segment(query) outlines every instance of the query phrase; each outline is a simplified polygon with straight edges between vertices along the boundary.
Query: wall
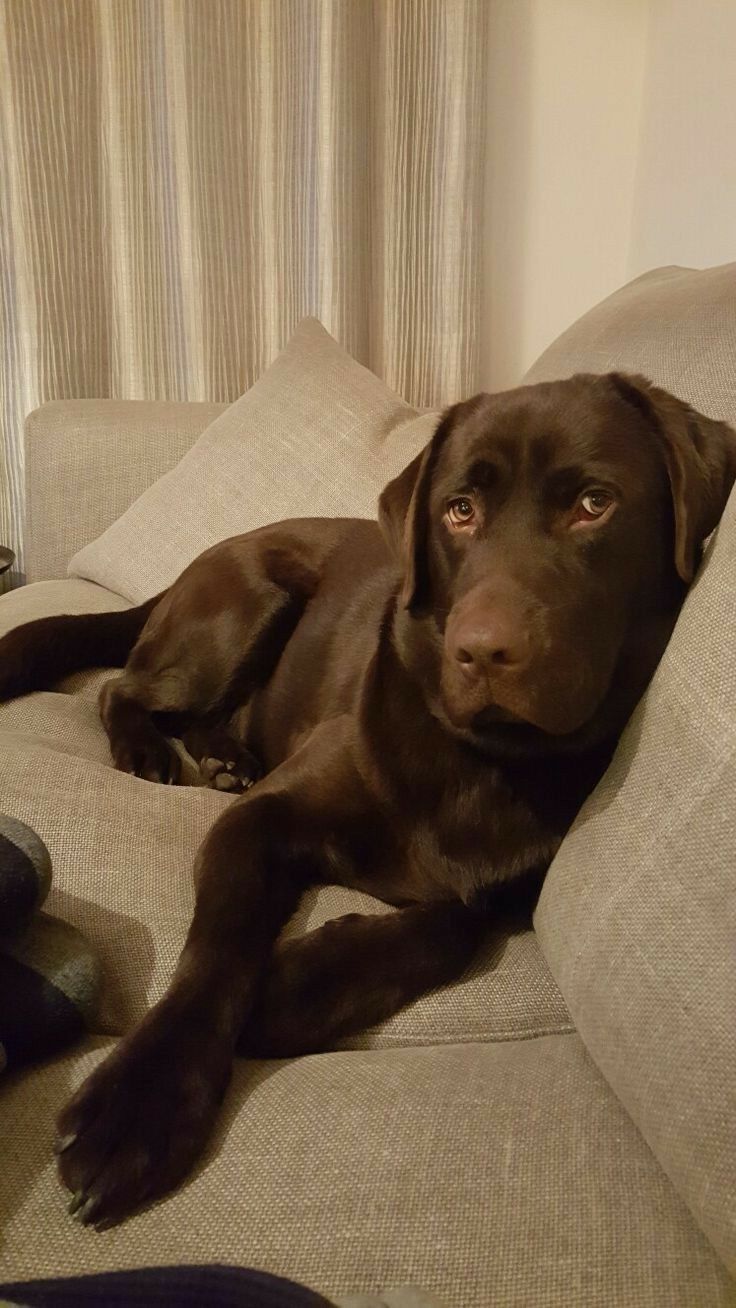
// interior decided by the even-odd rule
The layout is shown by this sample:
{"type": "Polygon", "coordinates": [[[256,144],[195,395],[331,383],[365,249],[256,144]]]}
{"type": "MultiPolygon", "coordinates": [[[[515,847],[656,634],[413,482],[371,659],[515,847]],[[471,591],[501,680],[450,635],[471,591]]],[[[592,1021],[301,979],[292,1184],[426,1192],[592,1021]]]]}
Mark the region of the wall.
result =
{"type": "Polygon", "coordinates": [[[486,205],[487,230],[486,301],[483,385],[491,390],[514,384],[546,345],[581,313],[627,280],[646,49],[649,0],[492,0],[488,58],[489,130],[486,205]]]}
{"type": "Polygon", "coordinates": [[[673,263],[698,267],[736,260],[736,2],[727,0],[652,0],[642,121],[628,268],[631,277],[655,265],[673,263]]]}
{"type": "Polygon", "coordinates": [[[548,343],[583,312],[626,281],[647,269],[672,263],[700,267],[736,260],[736,2],[730,0],[492,0],[488,56],[489,123],[486,204],[486,305],[483,341],[483,385],[492,390],[515,383],[548,343]]]}

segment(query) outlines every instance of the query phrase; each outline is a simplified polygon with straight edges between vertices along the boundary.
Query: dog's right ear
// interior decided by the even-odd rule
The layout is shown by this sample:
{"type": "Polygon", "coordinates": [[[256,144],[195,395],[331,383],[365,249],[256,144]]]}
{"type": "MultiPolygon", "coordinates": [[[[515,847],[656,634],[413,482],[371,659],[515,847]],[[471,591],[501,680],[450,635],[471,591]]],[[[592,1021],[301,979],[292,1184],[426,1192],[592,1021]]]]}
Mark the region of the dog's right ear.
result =
{"type": "Polygon", "coordinates": [[[621,397],[634,406],[646,417],[660,439],[671,488],[675,525],[675,564],[680,577],[689,584],[692,580],[699,561],[702,542],[716,528],[736,479],[736,433],[726,423],[709,418],[662,388],[655,386],[644,376],[610,373],[609,378],[621,397]]]}
{"type": "Polygon", "coordinates": [[[404,579],[400,598],[404,607],[411,610],[420,606],[427,597],[429,586],[428,538],[429,497],[433,473],[442,447],[454,424],[457,410],[462,406],[455,405],[443,414],[431,441],[419,455],[395,478],[386,486],[379,498],[378,511],[379,524],[387,541],[403,568],[404,579]]]}

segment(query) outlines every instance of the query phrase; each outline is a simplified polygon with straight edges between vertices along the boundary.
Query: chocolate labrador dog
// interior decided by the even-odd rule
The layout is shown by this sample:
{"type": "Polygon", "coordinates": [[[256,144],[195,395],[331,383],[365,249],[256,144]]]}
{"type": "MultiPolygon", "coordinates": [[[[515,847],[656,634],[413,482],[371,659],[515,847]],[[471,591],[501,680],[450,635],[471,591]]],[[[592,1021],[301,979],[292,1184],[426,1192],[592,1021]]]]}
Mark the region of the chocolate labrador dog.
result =
{"type": "Polygon", "coordinates": [[[172,1188],[189,1172],[209,1137],[237,1053],[284,1057],[326,1048],[338,1038],[386,1018],[415,997],[462,974],[479,942],[493,889],[546,868],[583,800],[603,774],[620,732],[661,657],[696,566],[702,540],[715,528],[736,475],[736,437],[727,425],[709,420],[642,378],[613,374],[531,386],[458,404],[444,415],[429,446],[382,492],[379,524],[351,519],[288,521],[223,542],[196,559],[166,593],[125,613],[45,618],[12,631],[0,644],[0,697],[51,685],[65,672],[94,664],[126,667],[101,693],[101,710],[116,767],[153,782],[176,783],[180,761],[168,738],[181,736],[211,785],[241,793],[214,824],[196,857],[196,913],[166,995],[87,1080],[59,1117],[60,1173],[82,1222],[107,1226],[172,1188]],[[331,882],[365,891],[399,908],[382,916],[347,915],[299,939],[277,940],[307,886],[331,882]]]}

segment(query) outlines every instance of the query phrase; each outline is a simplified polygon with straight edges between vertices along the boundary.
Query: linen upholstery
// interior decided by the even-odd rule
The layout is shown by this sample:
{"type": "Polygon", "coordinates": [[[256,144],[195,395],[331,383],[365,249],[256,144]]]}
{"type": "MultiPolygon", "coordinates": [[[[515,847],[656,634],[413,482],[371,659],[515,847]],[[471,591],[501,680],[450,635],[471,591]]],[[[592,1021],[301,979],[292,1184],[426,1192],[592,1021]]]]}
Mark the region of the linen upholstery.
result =
{"type": "Polygon", "coordinates": [[[381,1291],[379,1296],[362,1294],[352,1295],[334,1300],[334,1308],[448,1308],[433,1295],[414,1286],[405,1286],[381,1291]]]}
{"type": "Polygon", "coordinates": [[[210,404],[104,400],[71,400],[48,403],[27,416],[25,428],[27,541],[26,550],[26,577],[29,582],[65,577],[70,557],[114,522],[154,480],[175,466],[204,429],[227,406],[210,404]]]}
{"type": "Polygon", "coordinates": [[[150,597],[171,583],[195,556],[217,541],[284,518],[322,516],[375,517],[377,497],[387,481],[405,467],[431,437],[438,415],[419,415],[344,351],[314,319],[304,319],[283,352],[256,384],[211,424],[180,463],[145,492],[117,522],[70,561],[69,573],[91,579],[135,601],[150,597]]]}
{"type": "MultiPolygon", "coordinates": [[[[736,872],[736,644],[736,493],[730,502],[653,683],[625,733],[612,767],[577,819],[549,873],[536,916],[538,937],[586,1044],[700,1222],[732,1269],[736,1267],[736,1118],[733,1087],[736,1074],[736,872]]],[[[595,307],[548,349],[526,377],[532,382],[583,371],[619,368],[642,372],[711,416],[736,423],[736,263],[701,271],[667,267],[645,275],[595,307]]]]}
{"type": "Polygon", "coordinates": [[[526,374],[525,382],[549,381],[581,371],[603,372],[618,369],[642,373],[711,417],[736,423],[736,262],[702,270],[673,267],[652,270],[628,284],[589,311],[551,344],[526,374]]]}
{"type": "Polygon", "coordinates": [[[736,1072],[736,727],[736,497],[734,493],[651,687],[627,728],[611,768],[568,835],[548,875],[535,920],[540,941],[586,1045],[726,1263],[736,1272],[736,1121],[734,1087],[736,1072]]]}
{"type": "Polygon", "coordinates": [[[54,1113],[109,1045],[93,1040],[79,1056],[58,1061],[7,1087],[1,1095],[0,1264],[4,1276],[59,1274],[207,1259],[259,1267],[296,1279],[332,1298],[409,1282],[423,1287],[454,1308],[731,1308],[735,1286],[574,1034],[506,1043],[330,1054],[290,1061],[238,1065],[215,1140],[198,1174],[171,1199],[103,1234],[79,1226],[66,1216],[49,1147],[54,1113]]]}

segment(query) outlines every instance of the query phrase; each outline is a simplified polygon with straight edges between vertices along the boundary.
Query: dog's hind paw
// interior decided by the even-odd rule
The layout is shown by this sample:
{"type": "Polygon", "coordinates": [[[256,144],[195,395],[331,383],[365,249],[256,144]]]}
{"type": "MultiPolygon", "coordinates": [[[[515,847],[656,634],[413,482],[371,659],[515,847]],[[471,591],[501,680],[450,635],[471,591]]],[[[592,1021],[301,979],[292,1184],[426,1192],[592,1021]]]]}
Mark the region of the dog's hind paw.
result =
{"type": "Polygon", "coordinates": [[[200,761],[200,774],[205,784],[210,788],[235,794],[242,794],[252,786],[261,774],[260,766],[254,756],[246,750],[238,748],[232,750],[232,755],[226,758],[206,757],[200,761]]]}

